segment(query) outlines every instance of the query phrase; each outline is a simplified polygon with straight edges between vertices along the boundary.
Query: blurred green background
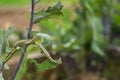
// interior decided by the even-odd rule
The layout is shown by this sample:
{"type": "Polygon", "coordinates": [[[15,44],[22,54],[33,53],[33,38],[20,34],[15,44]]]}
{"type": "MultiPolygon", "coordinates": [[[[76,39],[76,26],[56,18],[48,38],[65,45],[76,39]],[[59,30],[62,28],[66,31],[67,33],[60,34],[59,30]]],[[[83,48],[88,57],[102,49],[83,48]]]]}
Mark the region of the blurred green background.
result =
{"type": "Polygon", "coordinates": [[[15,5],[25,5],[31,2],[29,1],[31,0],[1,0],[0,3],[1,7],[2,6],[15,5]]]}

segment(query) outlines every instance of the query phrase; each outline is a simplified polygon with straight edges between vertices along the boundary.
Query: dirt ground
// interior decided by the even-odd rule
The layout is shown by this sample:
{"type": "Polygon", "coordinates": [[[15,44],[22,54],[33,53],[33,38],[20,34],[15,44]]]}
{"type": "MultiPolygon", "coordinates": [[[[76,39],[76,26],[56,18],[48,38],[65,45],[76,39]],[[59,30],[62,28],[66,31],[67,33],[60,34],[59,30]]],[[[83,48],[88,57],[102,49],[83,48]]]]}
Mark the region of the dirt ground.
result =
{"type": "MultiPolygon", "coordinates": [[[[29,18],[30,20],[29,15],[30,10],[29,7],[21,7],[23,8],[11,7],[12,8],[8,7],[10,8],[6,7],[1,7],[0,10],[0,27],[3,27],[8,28],[8,26],[12,24],[17,30],[26,30],[29,25],[29,18]]],[[[36,25],[34,25],[34,29],[38,29],[38,26],[36,25]]]]}

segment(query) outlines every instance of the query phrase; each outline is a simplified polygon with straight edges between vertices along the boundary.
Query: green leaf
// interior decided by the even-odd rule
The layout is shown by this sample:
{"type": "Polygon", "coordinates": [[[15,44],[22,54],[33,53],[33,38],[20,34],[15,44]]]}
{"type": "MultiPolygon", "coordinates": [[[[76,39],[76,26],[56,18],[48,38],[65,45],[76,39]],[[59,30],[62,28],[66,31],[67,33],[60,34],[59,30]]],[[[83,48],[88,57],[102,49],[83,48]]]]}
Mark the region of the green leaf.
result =
{"type": "Polygon", "coordinates": [[[19,71],[15,79],[16,80],[22,80],[23,75],[24,76],[27,69],[27,65],[28,59],[27,60],[26,55],[22,63],[19,71]]]}
{"type": "Polygon", "coordinates": [[[0,74],[0,80],[4,80],[4,79],[1,72],[0,74]]]}
{"type": "Polygon", "coordinates": [[[9,47],[11,46],[10,45],[8,41],[6,43],[5,53],[8,55],[8,53],[13,49],[9,47]]]}
{"type": "Polygon", "coordinates": [[[51,36],[47,34],[38,32],[31,32],[34,34],[32,35],[39,36],[37,37],[41,39],[35,40],[35,44],[41,44],[42,43],[46,48],[46,46],[50,46],[52,42],[51,40],[51,36]]]}
{"type": "Polygon", "coordinates": [[[91,47],[93,51],[97,53],[97,54],[101,56],[105,56],[105,54],[103,50],[99,47],[97,43],[92,43],[92,47],[91,47]]]}
{"type": "Polygon", "coordinates": [[[0,49],[1,49],[3,41],[3,39],[5,35],[5,30],[1,29],[0,32],[0,49]]]}
{"type": "Polygon", "coordinates": [[[49,16],[51,16],[51,14],[48,13],[45,13],[42,11],[40,13],[37,13],[34,15],[34,23],[40,22],[41,20],[49,18],[49,16]],[[43,13],[44,13],[44,14],[43,13]]]}
{"type": "Polygon", "coordinates": [[[9,70],[9,65],[7,64],[5,64],[4,67],[5,70],[9,70]]]}
{"type": "Polygon", "coordinates": [[[45,33],[41,33],[37,31],[32,31],[31,33],[35,36],[39,36],[39,38],[42,38],[51,39],[50,35],[49,35],[45,33]]]}
{"type": "Polygon", "coordinates": [[[37,70],[43,71],[46,70],[52,69],[57,67],[59,63],[60,65],[62,63],[61,60],[61,59],[56,60],[58,64],[53,63],[50,61],[48,59],[41,63],[40,64],[35,61],[34,59],[30,59],[30,63],[36,64],[35,65],[37,70]]]}
{"type": "Polygon", "coordinates": [[[106,40],[103,34],[103,31],[104,29],[99,19],[100,18],[94,17],[96,16],[90,16],[92,17],[88,17],[88,19],[91,25],[92,33],[93,39],[92,37],[93,42],[98,43],[96,44],[104,45],[104,41],[106,40]]]}
{"type": "Polygon", "coordinates": [[[60,11],[62,10],[63,6],[60,0],[58,0],[56,4],[55,5],[51,7],[50,5],[47,10],[43,9],[39,11],[34,14],[34,23],[40,22],[41,20],[50,18],[57,15],[58,16],[59,16],[64,14],[60,11]]]}
{"type": "Polygon", "coordinates": [[[46,12],[50,13],[54,13],[59,12],[62,10],[63,6],[61,2],[61,0],[58,0],[57,2],[53,7],[49,6],[46,12]]]}

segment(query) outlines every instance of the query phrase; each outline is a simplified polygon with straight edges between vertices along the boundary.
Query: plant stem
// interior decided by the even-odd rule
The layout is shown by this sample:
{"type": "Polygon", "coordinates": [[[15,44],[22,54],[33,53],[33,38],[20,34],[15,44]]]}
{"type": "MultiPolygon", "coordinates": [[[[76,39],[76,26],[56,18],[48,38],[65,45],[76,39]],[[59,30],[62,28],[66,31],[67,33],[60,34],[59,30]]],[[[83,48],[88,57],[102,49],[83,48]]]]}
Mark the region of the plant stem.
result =
{"type": "MultiPolygon", "coordinates": [[[[32,30],[33,24],[34,12],[35,0],[32,0],[31,3],[31,17],[28,31],[27,38],[28,39],[30,39],[30,34],[32,30]]],[[[18,64],[17,67],[10,80],[14,80],[19,70],[21,65],[24,58],[25,53],[28,46],[29,45],[25,45],[22,53],[18,64]]]]}
{"type": "Polygon", "coordinates": [[[34,12],[35,0],[32,0],[31,5],[31,14],[30,25],[29,26],[27,38],[30,39],[30,34],[32,30],[33,24],[34,24],[33,21],[34,16],[34,12]]]}
{"type": "Polygon", "coordinates": [[[0,48],[0,72],[2,75],[2,70],[4,66],[4,64],[2,62],[2,55],[6,42],[7,39],[10,32],[9,33],[10,29],[10,27],[6,32],[5,30],[5,35],[3,39],[2,46],[0,48]]]}

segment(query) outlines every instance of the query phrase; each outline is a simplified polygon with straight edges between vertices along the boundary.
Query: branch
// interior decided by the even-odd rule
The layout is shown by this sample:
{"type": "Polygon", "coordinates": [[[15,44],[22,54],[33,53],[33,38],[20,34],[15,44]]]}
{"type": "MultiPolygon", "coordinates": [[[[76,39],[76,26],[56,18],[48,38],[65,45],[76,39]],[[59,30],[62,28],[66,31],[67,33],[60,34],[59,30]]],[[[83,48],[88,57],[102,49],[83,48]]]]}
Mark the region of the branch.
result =
{"type": "MultiPolygon", "coordinates": [[[[28,31],[27,38],[28,39],[30,39],[30,34],[32,30],[33,24],[34,11],[35,1],[36,0],[32,0],[31,3],[31,17],[28,31]]],[[[21,65],[24,58],[25,53],[28,45],[25,45],[22,53],[18,64],[17,67],[10,80],[14,80],[19,70],[21,65]]]]}

